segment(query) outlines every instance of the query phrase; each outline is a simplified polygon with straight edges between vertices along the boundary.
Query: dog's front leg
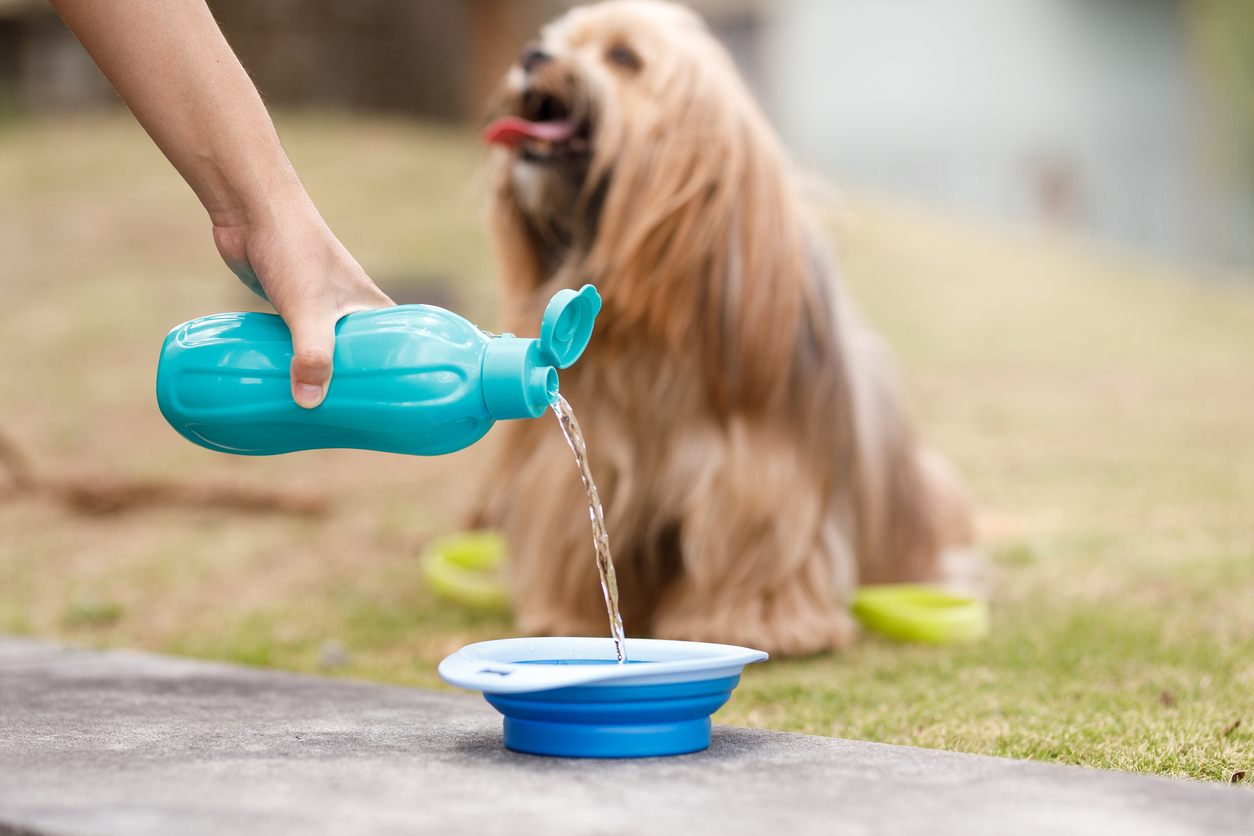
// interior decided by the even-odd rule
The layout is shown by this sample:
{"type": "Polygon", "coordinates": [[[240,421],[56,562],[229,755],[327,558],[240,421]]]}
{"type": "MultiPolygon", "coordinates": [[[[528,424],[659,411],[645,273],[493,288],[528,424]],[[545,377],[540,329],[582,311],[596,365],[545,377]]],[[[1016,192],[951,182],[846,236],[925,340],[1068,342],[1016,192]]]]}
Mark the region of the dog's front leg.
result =
{"type": "Polygon", "coordinates": [[[835,520],[813,463],[802,461],[798,450],[765,428],[734,420],[727,430],[713,430],[690,437],[677,447],[667,487],[683,510],[680,520],[682,572],[658,603],[653,632],[661,638],[723,642],[745,645],[785,655],[802,655],[846,646],[857,632],[846,606],[856,584],[856,565],[849,539],[835,520]]]}

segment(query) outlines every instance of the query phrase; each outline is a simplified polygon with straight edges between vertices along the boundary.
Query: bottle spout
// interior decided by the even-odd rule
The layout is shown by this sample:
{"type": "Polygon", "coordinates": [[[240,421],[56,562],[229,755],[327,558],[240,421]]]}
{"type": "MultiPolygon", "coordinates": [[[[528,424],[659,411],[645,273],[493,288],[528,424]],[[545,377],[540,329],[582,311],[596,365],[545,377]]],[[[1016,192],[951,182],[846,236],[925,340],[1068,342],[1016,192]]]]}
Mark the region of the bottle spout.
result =
{"type": "Polygon", "coordinates": [[[558,369],[568,368],[581,356],[590,339],[595,319],[603,303],[593,285],[586,285],[578,291],[564,289],[555,294],[546,308],[539,339],[520,339],[508,334],[490,340],[483,355],[482,376],[484,400],[490,415],[496,420],[537,417],[557,401],[559,390],[558,369]]]}

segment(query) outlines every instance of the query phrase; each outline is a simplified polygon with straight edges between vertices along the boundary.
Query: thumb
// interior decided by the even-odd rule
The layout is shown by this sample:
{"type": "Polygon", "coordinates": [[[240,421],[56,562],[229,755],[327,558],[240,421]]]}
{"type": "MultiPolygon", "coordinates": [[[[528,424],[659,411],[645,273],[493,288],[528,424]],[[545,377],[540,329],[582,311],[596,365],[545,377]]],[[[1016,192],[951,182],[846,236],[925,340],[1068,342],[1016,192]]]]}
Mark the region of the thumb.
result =
{"type": "Polygon", "coordinates": [[[305,408],[317,407],[324,399],[331,380],[335,340],[335,318],[302,316],[295,317],[288,324],[292,334],[294,353],[290,370],[292,396],[297,404],[305,408]]]}

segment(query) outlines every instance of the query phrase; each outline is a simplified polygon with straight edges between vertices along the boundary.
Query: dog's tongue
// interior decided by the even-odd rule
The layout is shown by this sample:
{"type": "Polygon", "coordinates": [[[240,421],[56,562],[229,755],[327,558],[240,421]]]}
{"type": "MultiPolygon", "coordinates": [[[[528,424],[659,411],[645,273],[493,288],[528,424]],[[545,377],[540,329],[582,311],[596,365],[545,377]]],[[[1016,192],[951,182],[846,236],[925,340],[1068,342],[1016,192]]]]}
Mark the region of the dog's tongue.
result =
{"type": "Polygon", "coordinates": [[[558,121],[534,122],[511,116],[497,118],[483,130],[482,137],[486,142],[513,148],[528,139],[542,140],[558,142],[568,139],[573,135],[578,126],[572,121],[558,121]]]}

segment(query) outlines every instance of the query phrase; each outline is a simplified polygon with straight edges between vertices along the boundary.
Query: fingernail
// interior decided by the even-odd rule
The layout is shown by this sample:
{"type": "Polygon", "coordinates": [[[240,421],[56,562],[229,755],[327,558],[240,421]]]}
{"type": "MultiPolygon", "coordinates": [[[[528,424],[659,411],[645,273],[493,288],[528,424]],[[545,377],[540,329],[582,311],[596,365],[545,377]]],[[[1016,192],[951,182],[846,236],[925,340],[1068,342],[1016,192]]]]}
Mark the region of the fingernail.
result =
{"type": "Polygon", "coordinates": [[[297,383],[294,385],[293,390],[294,399],[301,407],[310,408],[317,406],[323,399],[323,391],[322,387],[305,383],[297,383]]]}

